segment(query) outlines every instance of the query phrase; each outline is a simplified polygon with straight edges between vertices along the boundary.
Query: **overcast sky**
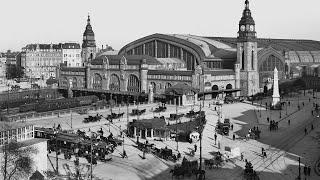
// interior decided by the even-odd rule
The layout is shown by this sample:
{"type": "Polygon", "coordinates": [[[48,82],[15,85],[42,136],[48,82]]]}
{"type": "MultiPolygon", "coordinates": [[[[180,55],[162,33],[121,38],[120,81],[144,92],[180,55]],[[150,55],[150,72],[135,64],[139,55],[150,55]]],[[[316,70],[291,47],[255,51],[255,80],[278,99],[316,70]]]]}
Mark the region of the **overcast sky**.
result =
{"type": "MultiPolygon", "coordinates": [[[[88,13],[90,13],[92,26],[95,33],[95,37],[98,48],[103,44],[110,44],[114,49],[119,49],[126,44],[137,39],[154,33],[187,34],[210,36],[220,36],[235,37],[237,32],[238,24],[244,8],[244,0],[0,0],[0,18],[1,22],[0,31],[1,36],[0,41],[0,51],[4,51],[8,49],[19,50],[28,43],[50,43],[69,42],[69,41],[81,43],[88,13]]],[[[269,38],[287,38],[320,40],[320,0],[250,0],[250,8],[256,23],[256,29],[258,37],[269,38]]]]}

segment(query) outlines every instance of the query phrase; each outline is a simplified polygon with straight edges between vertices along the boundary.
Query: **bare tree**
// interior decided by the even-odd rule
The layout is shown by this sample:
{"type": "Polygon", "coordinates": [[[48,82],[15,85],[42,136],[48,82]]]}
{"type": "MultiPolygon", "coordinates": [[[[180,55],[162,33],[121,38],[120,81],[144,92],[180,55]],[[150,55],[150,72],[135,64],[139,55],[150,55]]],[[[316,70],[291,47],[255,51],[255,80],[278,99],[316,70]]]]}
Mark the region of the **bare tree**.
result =
{"type": "Polygon", "coordinates": [[[18,179],[22,179],[23,177],[27,177],[33,172],[33,168],[34,162],[32,158],[32,155],[37,153],[38,151],[35,147],[29,146],[26,147],[21,143],[14,141],[12,141],[0,147],[2,152],[3,152],[3,159],[2,157],[0,161],[1,167],[1,172],[4,180],[18,179]]]}

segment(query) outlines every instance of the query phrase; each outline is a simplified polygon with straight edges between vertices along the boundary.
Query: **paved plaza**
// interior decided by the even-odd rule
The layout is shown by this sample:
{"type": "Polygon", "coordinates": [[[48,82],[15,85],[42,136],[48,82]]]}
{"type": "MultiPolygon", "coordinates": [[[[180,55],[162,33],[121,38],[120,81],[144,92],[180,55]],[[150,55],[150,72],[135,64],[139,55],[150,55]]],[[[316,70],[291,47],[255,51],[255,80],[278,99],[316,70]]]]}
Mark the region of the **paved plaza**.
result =
{"type": "MultiPolygon", "coordinates": [[[[319,177],[315,172],[315,165],[320,156],[319,151],[318,137],[320,132],[320,119],[311,114],[313,103],[319,101],[308,93],[304,93],[290,97],[285,97],[283,101],[290,102],[290,107],[288,103],[282,108],[280,117],[280,111],[266,109],[265,104],[266,102],[270,103],[272,99],[265,99],[260,101],[225,104],[222,107],[222,112],[225,118],[229,118],[234,127],[227,136],[218,135],[216,145],[214,139],[215,127],[218,120],[218,116],[212,101],[206,100],[204,109],[206,113],[207,122],[204,128],[202,143],[202,158],[207,159],[212,158],[212,153],[218,151],[225,155],[225,161],[229,155],[229,158],[221,169],[206,169],[206,175],[207,179],[242,179],[245,162],[240,160],[240,157],[224,151],[226,146],[232,149],[239,148],[240,152],[244,154],[244,159],[250,161],[261,179],[295,179],[298,175],[298,157],[301,156],[301,166],[307,165],[312,167],[312,174],[306,179],[318,179],[319,177]],[[258,127],[261,131],[261,138],[256,140],[252,139],[246,140],[245,136],[252,127],[258,127]],[[270,131],[267,119],[279,122],[279,128],[275,131],[270,131]],[[262,146],[267,151],[267,158],[261,157],[261,150],[262,146]],[[231,139],[234,133],[236,140],[231,139]],[[311,131],[311,123],[315,128],[311,131]],[[307,134],[306,136],[304,130],[307,127],[307,134]],[[298,107],[298,102],[300,105],[300,110],[298,107]],[[287,122],[290,118],[290,124],[287,122]]],[[[166,161],[151,154],[146,154],[146,159],[141,158],[143,153],[134,146],[136,139],[125,137],[124,142],[125,146],[118,146],[116,150],[112,155],[112,160],[106,163],[99,162],[94,168],[94,173],[96,177],[103,179],[162,179],[171,178],[170,170],[175,164],[170,161],[166,161]],[[124,147],[128,155],[128,159],[122,159],[121,156],[124,147]]],[[[122,118],[115,120],[111,123],[103,118],[100,122],[86,124],[82,123],[83,118],[89,115],[80,115],[76,113],[72,113],[72,126],[74,130],[79,129],[87,131],[96,131],[102,128],[106,133],[111,132],[116,136],[120,134],[120,130],[126,127],[127,121],[127,107],[115,107],[112,112],[126,112],[122,118]]],[[[194,149],[194,145],[186,142],[179,142],[178,147],[176,142],[172,140],[162,142],[156,141],[149,142],[154,144],[159,148],[167,147],[174,150],[174,154],[178,152],[189,160],[199,160],[199,150],[192,157],[189,152],[194,149]]],[[[71,129],[71,114],[66,114],[59,117],[48,117],[45,119],[28,119],[39,126],[49,127],[60,124],[63,129],[71,129]]],[[[154,116],[164,115],[167,119],[171,113],[176,113],[176,106],[169,105],[167,111],[160,114],[150,112],[159,104],[150,104],[146,105],[139,105],[139,109],[147,109],[146,113],[138,119],[151,118],[154,116]]],[[[178,107],[178,113],[185,113],[192,109],[199,110],[199,104],[192,106],[178,107]]],[[[60,154],[60,173],[66,173],[63,168],[63,164],[67,163],[71,165],[74,159],[67,161],[60,154]]],[[[105,117],[110,113],[110,109],[102,109],[104,110],[91,111],[87,114],[95,115],[97,113],[101,114],[105,117]]],[[[55,167],[55,154],[52,153],[49,156],[55,167]]],[[[129,106],[128,111],[129,113],[138,106],[129,106]]],[[[135,116],[129,116],[129,122],[136,118],[135,116]]],[[[87,164],[86,159],[81,159],[80,163],[87,164]]],[[[301,171],[302,177],[304,178],[303,171],[301,171]]],[[[196,179],[193,175],[190,179],[196,179]]],[[[196,146],[200,147],[199,141],[196,146]]],[[[49,167],[52,168],[49,161],[49,167]]]]}

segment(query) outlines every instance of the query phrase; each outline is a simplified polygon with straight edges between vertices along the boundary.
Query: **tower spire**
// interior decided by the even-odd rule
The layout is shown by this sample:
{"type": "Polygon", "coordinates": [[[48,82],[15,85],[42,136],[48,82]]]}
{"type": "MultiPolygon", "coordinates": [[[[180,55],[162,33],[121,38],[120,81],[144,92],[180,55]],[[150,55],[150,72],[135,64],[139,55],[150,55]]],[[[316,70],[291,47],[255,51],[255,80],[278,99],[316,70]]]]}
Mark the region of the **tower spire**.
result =
{"type": "Polygon", "coordinates": [[[88,12],[87,24],[90,24],[90,14],[88,12]]]}
{"type": "Polygon", "coordinates": [[[245,9],[249,9],[249,0],[246,0],[245,3],[245,9]]]}

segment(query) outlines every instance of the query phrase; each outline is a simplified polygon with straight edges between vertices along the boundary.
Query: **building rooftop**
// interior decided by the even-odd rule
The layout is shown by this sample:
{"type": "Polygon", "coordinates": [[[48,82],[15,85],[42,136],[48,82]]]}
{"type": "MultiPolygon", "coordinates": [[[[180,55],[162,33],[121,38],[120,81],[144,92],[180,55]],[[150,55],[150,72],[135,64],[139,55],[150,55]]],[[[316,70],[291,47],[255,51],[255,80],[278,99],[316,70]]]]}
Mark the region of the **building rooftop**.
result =
{"type": "Polygon", "coordinates": [[[181,95],[185,94],[190,91],[197,92],[198,92],[198,90],[184,83],[179,83],[175,85],[170,87],[165,90],[165,94],[181,95]]]}
{"type": "Polygon", "coordinates": [[[62,43],[58,44],[63,48],[61,49],[81,49],[80,44],[76,43],[65,43],[61,44],[62,43]]]}
{"type": "Polygon", "coordinates": [[[26,122],[10,122],[0,121],[0,131],[3,131],[11,129],[15,129],[28,126],[33,125],[32,123],[26,122]]]}
{"type": "Polygon", "coordinates": [[[183,71],[179,70],[175,71],[171,70],[149,70],[148,73],[148,75],[171,75],[175,76],[173,75],[182,76],[192,76],[193,72],[191,71],[183,71]]]}
{"type": "Polygon", "coordinates": [[[145,119],[133,121],[132,124],[134,126],[141,129],[152,129],[150,128],[155,129],[161,129],[165,128],[166,124],[165,119],[157,118],[154,118],[150,119],[145,119]]]}
{"type": "Polygon", "coordinates": [[[140,65],[145,59],[145,62],[149,65],[156,65],[161,64],[156,58],[146,55],[102,55],[92,60],[91,64],[94,65],[102,65],[103,63],[108,61],[109,63],[109,65],[119,65],[123,57],[126,59],[127,65],[140,65]]]}

